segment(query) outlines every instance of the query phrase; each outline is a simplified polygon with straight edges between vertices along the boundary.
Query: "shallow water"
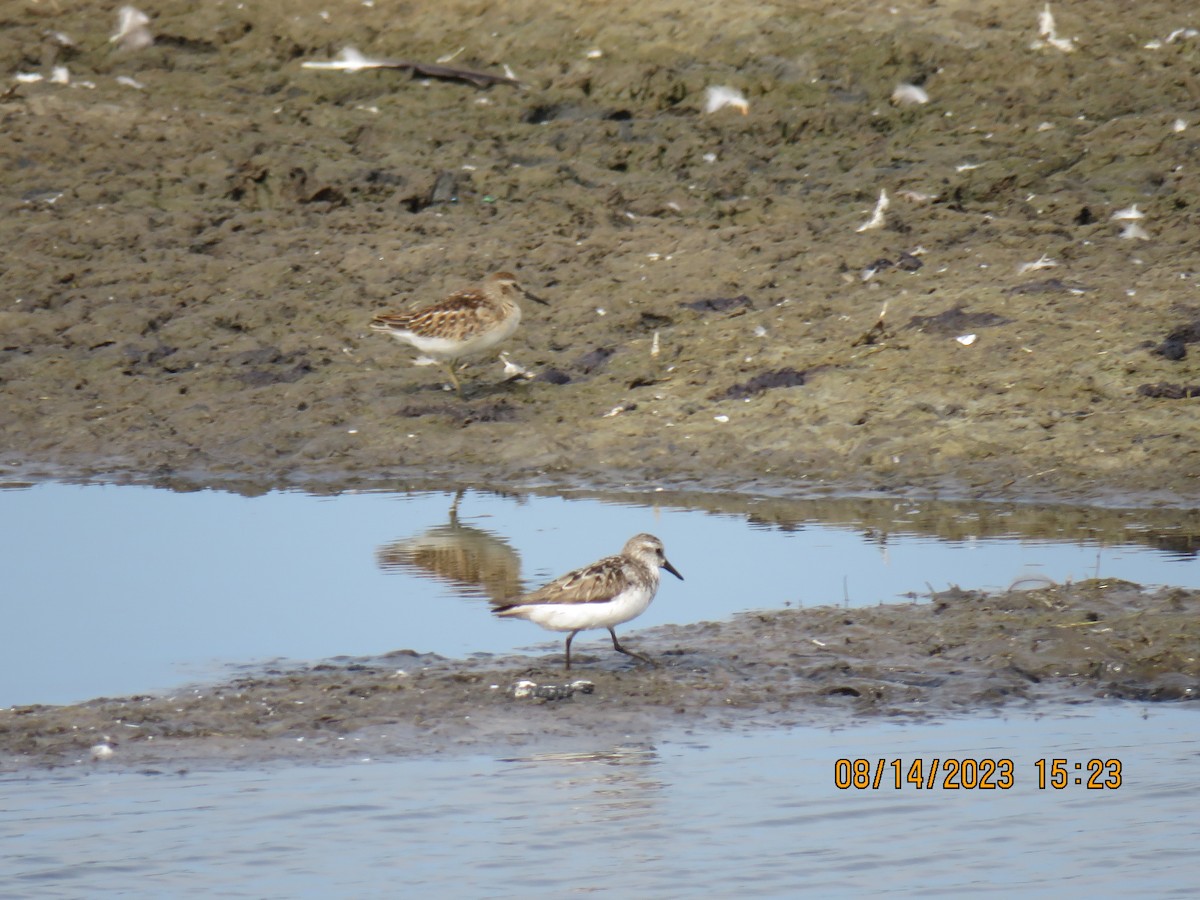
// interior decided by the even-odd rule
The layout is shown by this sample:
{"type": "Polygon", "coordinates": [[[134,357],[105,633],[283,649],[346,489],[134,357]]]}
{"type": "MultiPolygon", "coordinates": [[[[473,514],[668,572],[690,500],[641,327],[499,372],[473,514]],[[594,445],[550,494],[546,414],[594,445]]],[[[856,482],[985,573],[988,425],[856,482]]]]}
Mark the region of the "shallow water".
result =
{"type": "Polygon", "coordinates": [[[568,893],[605,891],[624,896],[783,896],[805,888],[824,895],[1024,895],[1183,896],[1194,893],[1195,865],[1179,836],[1191,833],[1198,793],[1192,773],[1200,749],[1194,708],[1123,704],[906,724],[873,721],[830,730],[802,729],[698,734],[667,732],[655,744],[581,748],[576,752],[505,759],[477,756],[150,774],[119,773],[91,763],[60,773],[0,780],[0,833],[8,858],[0,873],[0,895],[28,897],[214,895],[234,897],[393,896],[561,897],[568,893]],[[1011,789],[893,788],[840,790],[834,783],[838,758],[930,763],[934,759],[1012,759],[1011,789]],[[1122,761],[1120,787],[1038,789],[1035,760],[1055,757],[1085,764],[1091,758],[1122,761]]]}
{"type": "MultiPolygon", "coordinates": [[[[527,623],[497,620],[488,613],[487,594],[536,584],[614,551],[637,530],[657,533],[686,582],[667,577],[651,610],[624,629],[726,618],[738,611],[798,605],[866,605],[903,600],[949,586],[992,588],[1099,577],[1200,588],[1200,567],[1187,514],[1148,533],[1135,511],[1102,517],[1070,511],[885,501],[852,504],[824,501],[788,503],[781,522],[779,504],[742,500],[704,510],[655,493],[603,499],[465,492],[451,521],[452,493],[362,493],[325,496],[280,491],[253,498],[216,491],[177,493],[147,487],[47,484],[0,491],[0,519],[11,524],[0,547],[9,628],[0,630],[0,704],[61,703],[159,690],[226,676],[233,667],[261,667],[264,663],[376,655],[403,648],[455,657],[558,645],[557,639],[527,623]],[[448,547],[459,577],[449,579],[444,551],[448,547]],[[442,556],[411,556],[433,546],[442,556]]],[[[584,633],[576,646],[599,639],[584,633]]]]}

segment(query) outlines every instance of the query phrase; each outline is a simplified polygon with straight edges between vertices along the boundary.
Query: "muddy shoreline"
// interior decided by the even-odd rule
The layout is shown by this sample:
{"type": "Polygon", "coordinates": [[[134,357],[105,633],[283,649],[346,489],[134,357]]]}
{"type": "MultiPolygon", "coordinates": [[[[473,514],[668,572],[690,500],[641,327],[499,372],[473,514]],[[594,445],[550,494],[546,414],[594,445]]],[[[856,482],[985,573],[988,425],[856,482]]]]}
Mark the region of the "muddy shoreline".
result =
{"type": "Polygon", "coordinates": [[[862,717],[930,718],[1057,703],[1083,704],[1117,699],[1144,702],[1193,702],[1200,691],[1200,592],[1169,588],[1150,592],[1120,581],[1090,581],[1067,586],[991,594],[951,590],[922,603],[851,609],[830,607],[742,614],[728,621],[631,631],[625,642],[654,657],[655,667],[634,663],[593,641],[577,643],[575,669],[563,673],[561,651],[534,657],[477,657],[458,661],[401,650],[378,659],[342,659],[290,670],[273,671],[162,696],[103,699],[66,707],[28,706],[0,710],[0,771],[95,764],[152,771],[287,759],[324,760],[588,747],[653,740],[667,731],[790,726],[834,727],[862,717]]]}
{"type": "MultiPolygon", "coordinates": [[[[191,486],[245,478],[263,486],[372,486],[415,478],[513,486],[643,484],[804,494],[824,490],[1187,505],[1198,495],[1200,431],[1194,414],[1200,289],[1196,275],[1197,109],[1197,41],[1163,39],[1186,22],[1172,3],[1113,4],[1071,54],[1038,46],[1033,13],[1000,3],[830,4],[781,18],[751,5],[719,3],[682,18],[670,2],[579,10],[518,2],[493,11],[453,2],[446,15],[409,17],[402,40],[383,9],[290,4],[288,14],[165,2],[153,13],[154,46],[123,51],[106,41],[113,24],[65,3],[56,15],[27,3],[0,41],[0,70],[44,74],[65,65],[72,83],[11,83],[0,104],[7,183],[0,238],[9,250],[0,315],[0,464],[9,479],[41,473],[148,478],[191,486]],[[426,302],[509,268],[553,304],[530,311],[506,350],[537,379],[508,384],[496,359],[475,361],[466,403],[445,392],[435,371],[411,366],[414,354],[366,328],[372,311],[426,302]],[[429,59],[461,45],[463,66],[517,72],[523,88],[415,80],[396,72],[329,73],[301,68],[352,43],[367,53],[429,59]],[[703,112],[706,86],[729,83],[746,93],[750,111],[703,112]],[[888,102],[895,84],[919,81],[932,99],[919,107],[888,102]],[[893,198],[884,227],[860,231],[882,189],[893,198]],[[1121,237],[1132,220],[1147,239],[1121,237]],[[1136,205],[1145,219],[1112,219],[1136,205]]],[[[1063,31],[1085,23],[1063,8],[1063,31]]]]}
{"type": "MultiPolygon", "coordinates": [[[[355,2],[202,6],[165,0],[152,11],[153,45],[124,50],[108,40],[116,21],[83,4],[13,3],[0,38],[4,264],[0,274],[0,481],[93,479],[239,491],[446,488],[655,491],[691,497],[931,497],[1122,506],[1189,518],[1200,499],[1200,207],[1200,41],[1182,35],[1200,16],[1171,2],[1054,4],[1071,53],[1039,40],[1036,11],[998,2],[817,2],[786,16],[762,4],[651,2],[586,7],[521,0],[495,7],[458,0],[396,12],[355,2]],[[510,382],[494,357],[471,363],[465,401],[444,390],[436,371],[411,365],[414,354],[367,329],[371,313],[429,302],[506,268],[552,304],[530,310],[505,350],[535,377],[510,382]],[[347,74],[301,68],[351,45],[368,54],[432,61],[456,51],[455,64],[499,74],[508,65],[523,85],[484,87],[378,71],[347,74]],[[740,89],[749,108],[704,111],[707,87],[740,89]],[[920,84],[931,102],[898,106],[889,99],[898,83],[920,84]],[[882,191],[892,199],[882,227],[863,229],[882,191]]],[[[722,651],[686,627],[662,671],[601,670],[595,694],[537,708],[534,733],[553,734],[557,715],[573,728],[641,727],[677,706],[700,718],[729,714],[722,689],[777,721],[822,703],[914,713],[921,690],[881,674],[888,658],[835,657],[834,676],[781,648],[749,663],[767,638],[742,620],[711,627],[735,639],[722,651]],[[844,674],[861,696],[828,702],[844,674]]],[[[1038,659],[1002,665],[1000,650],[983,647],[947,695],[923,688],[931,707],[948,710],[1058,692],[1186,700],[1197,675],[1173,642],[1190,626],[1155,613],[1166,624],[1144,640],[1153,659],[1128,676],[1102,673],[1144,658],[1132,644],[1095,658],[1078,648],[1038,659]]],[[[9,760],[61,763],[118,720],[118,700],[3,713],[9,760]]],[[[504,690],[476,698],[471,686],[506,683],[542,662],[429,661],[430,703],[505,722],[504,690]]],[[[196,746],[273,738],[260,722],[189,705],[190,724],[162,710],[159,736],[186,757],[196,746]]],[[[331,678],[406,704],[416,693],[384,689],[385,668],[299,678],[302,697],[333,695],[331,678]]],[[[934,648],[942,622],[919,605],[901,613],[919,647],[934,648]]],[[[1046,654],[1041,622],[983,615],[1046,654]]],[[[385,714],[387,725],[412,737],[419,712],[385,714]]],[[[374,726],[332,709],[338,737],[374,726]]],[[[1110,597],[1135,610],[1152,601],[1120,586],[1110,597]]],[[[121,740],[121,759],[148,752],[149,742],[121,740]]],[[[909,673],[939,662],[929,655],[896,663],[909,673]]],[[[251,688],[287,696],[292,688],[269,680],[251,688]]],[[[896,621],[863,626],[883,642],[896,621]]],[[[1067,595],[1067,608],[1087,614],[1084,595],[1067,595]]]]}

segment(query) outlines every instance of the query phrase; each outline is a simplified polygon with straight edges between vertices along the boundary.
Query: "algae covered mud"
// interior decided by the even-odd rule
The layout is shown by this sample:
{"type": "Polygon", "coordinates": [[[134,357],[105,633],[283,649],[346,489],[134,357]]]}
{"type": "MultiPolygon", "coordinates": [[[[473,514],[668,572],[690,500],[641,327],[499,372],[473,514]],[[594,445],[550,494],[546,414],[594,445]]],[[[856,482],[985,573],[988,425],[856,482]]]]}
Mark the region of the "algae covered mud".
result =
{"type": "Polygon", "coordinates": [[[123,49],[108,40],[117,22],[87,3],[10,3],[0,44],[5,191],[0,443],[9,472],[132,472],[185,481],[251,474],[268,484],[372,481],[402,473],[512,483],[645,481],[800,490],[819,485],[1020,495],[1194,497],[1196,473],[1197,210],[1198,14],[1173,3],[1055,5],[1057,43],[1039,37],[1038,4],[939,2],[541,4],[159,3],[151,13],[152,46],[123,49]],[[495,359],[474,362],[466,402],[440,390],[442,377],[366,327],[373,311],[436,299],[505,268],[553,304],[530,310],[506,350],[536,378],[509,384],[495,359]],[[416,78],[403,69],[348,73],[303,68],[353,45],[363,53],[517,76],[522,86],[416,78]],[[748,104],[705,112],[708,87],[736,88],[748,104]],[[894,89],[918,84],[929,103],[891,103],[894,89]],[[862,230],[883,191],[891,198],[880,227],[862,230]]]}

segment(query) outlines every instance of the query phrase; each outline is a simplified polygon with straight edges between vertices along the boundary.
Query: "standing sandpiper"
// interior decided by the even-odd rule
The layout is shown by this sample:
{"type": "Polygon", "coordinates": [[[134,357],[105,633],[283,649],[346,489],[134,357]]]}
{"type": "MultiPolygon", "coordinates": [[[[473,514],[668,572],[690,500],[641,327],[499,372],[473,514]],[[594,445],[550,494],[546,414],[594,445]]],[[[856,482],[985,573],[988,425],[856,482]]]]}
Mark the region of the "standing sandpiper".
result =
{"type": "Polygon", "coordinates": [[[489,276],[478,289],[464,289],[451,294],[442,300],[410,313],[383,313],[373,316],[371,329],[390,334],[398,340],[410,344],[432,359],[443,363],[454,387],[461,397],[463,392],[456,369],[460,359],[486,351],[511,336],[519,325],[522,313],[517,300],[521,295],[546,306],[547,302],[522,288],[513,273],[499,272],[489,276]]]}
{"type": "Polygon", "coordinates": [[[570,632],[565,643],[565,669],[570,670],[572,640],[579,631],[604,627],[611,633],[614,650],[652,664],[649,658],[626,649],[619,644],[613,626],[632,620],[647,609],[659,586],[661,567],[683,581],[683,577],[666,559],[661,541],[655,536],[643,533],[628,540],[620,555],[608,557],[564,575],[536,591],[509,603],[496,604],[494,611],[498,616],[523,618],[549,630],[570,632]]]}

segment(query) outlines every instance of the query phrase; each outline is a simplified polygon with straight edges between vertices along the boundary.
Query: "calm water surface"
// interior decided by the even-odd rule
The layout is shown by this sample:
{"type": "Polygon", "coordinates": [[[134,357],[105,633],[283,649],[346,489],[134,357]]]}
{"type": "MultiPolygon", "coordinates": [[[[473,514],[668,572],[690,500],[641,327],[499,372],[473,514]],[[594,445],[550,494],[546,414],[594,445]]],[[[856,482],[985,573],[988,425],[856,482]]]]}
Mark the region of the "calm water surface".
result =
{"type": "Polygon", "coordinates": [[[577,753],[502,759],[484,756],[171,774],[121,774],[90,763],[66,772],[0,780],[0,897],[161,896],[280,897],[561,897],[578,893],[645,898],[692,896],[886,896],[1194,896],[1197,870],[1193,850],[1200,744],[1194,708],[1124,704],[950,720],[937,724],[866,723],[833,730],[763,730],[742,734],[666,734],[653,745],[583,748],[577,753]],[[840,790],[833,783],[838,758],[931,762],[932,758],[1013,759],[1015,786],[1007,790],[894,789],[840,790]],[[1034,760],[1050,757],[1085,763],[1092,758],[1121,760],[1120,788],[1039,790],[1034,760]]]}
{"type": "MultiPolygon", "coordinates": [[[[134,486],[41,484],[0,491],[1,571],[0,705],[71,702],[175,688],[183,684],[227,677],[236,666],[381,654],[403,648],[455,657],[559,646],[558,640],[528,623],[498,620],[488,612],[487,593],[543,581],[617,550],[632,533],[649,530],[663,538],[669,557],[687,580],[666,579],[653,606],[629,628],[727,618],[738,611],[799,605],[887,603],[948,587],[1003,589],[1015,582],[1034,584],[1098,577],[1200,588],[1197,540],[1187,513],[1163,535],[1142,534],[1137,522],[1102,527],[1077,514],[889,501],[864,508],[819,502],[790,504],[787,524],[764,524],[753,501],[736,515],[687,509],[652,493],[612,500],[464,493],[452,520],[453,493],[360,493],[326,497],[280,491],[253,498],[216,491],[184,493],[134,486]],[[438,570],[448,555],[481,578],[473,587],[438,570]]],[[[586,633],[577,642],[602,640],[586,633]]]]}
{"type": "MultiPolygon", "coordinates": [[[[654,743],[505,758],[481,755],[163,773],[128,773],[94,763],[0,779],[0,897],[548,897],[597,892],[621,897],[858,895],[1192,896],[1197,882],[1192,850],[1200,753],[1195,705],[1092,705],[950,719],[934,724],[847,721],[841,729],[759,729],[744,733],[663,731],[654,743]],[[838,790],[833,779],[839,758],[928,763],[933,759],[1012,759],[1015,785],[1007,790],[898,789],[838,790]],[[1116,789],[1038,789],[1036,759],[1121,760],[1122,784],[1116,789]]],[[[654,531],[688,581],[668,580],[639,626],[721,619],[741,610],[796,605],[889,603],[953,583],[973,589],[1096,577],[1200,587],[1195,530],[1185,521],[1142,527],[1136,519],[1070,511],[991,510],[903,503],[857,507],[794,504],[782,524],[776,508],[706,513],[651,495],[613,500],[464,493],[453,517],[451,493],[241,496],[211,491],[180,494],[146,488],[46,484],[0,492],[4,627],[0,632],[0,703],[53,703],[168,688],[267,662],[378,654],[404,647],[456,656],[544,645],[542,631],[489,616],[487,596],[538,582],[613,551],[636,531],[654,531]]]]}

